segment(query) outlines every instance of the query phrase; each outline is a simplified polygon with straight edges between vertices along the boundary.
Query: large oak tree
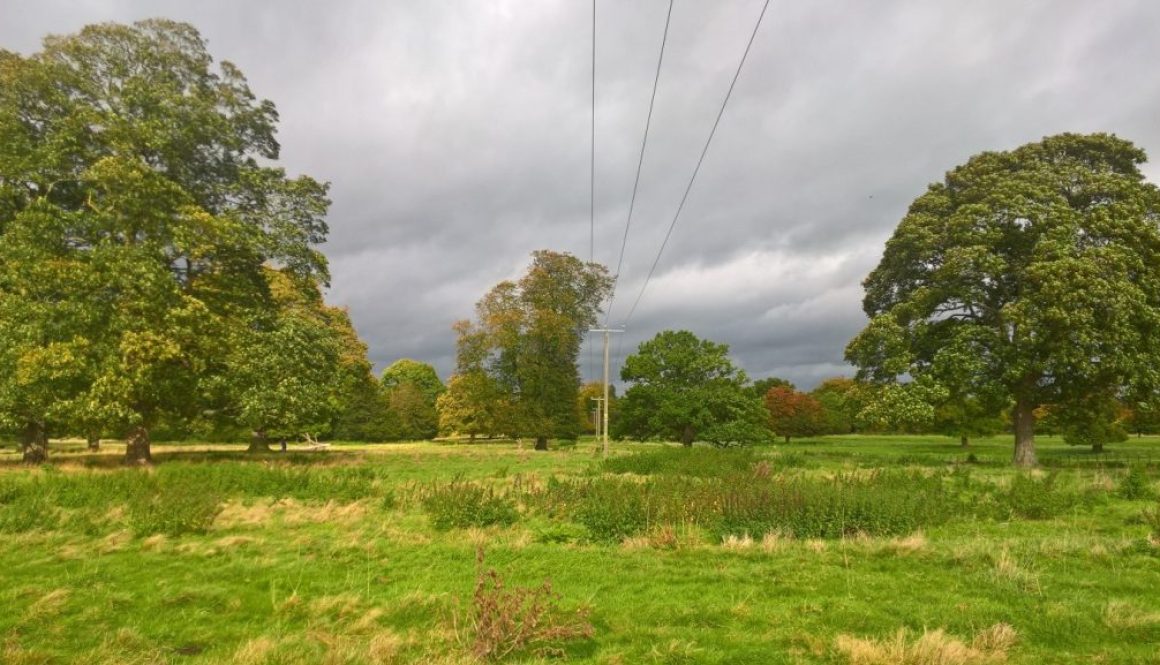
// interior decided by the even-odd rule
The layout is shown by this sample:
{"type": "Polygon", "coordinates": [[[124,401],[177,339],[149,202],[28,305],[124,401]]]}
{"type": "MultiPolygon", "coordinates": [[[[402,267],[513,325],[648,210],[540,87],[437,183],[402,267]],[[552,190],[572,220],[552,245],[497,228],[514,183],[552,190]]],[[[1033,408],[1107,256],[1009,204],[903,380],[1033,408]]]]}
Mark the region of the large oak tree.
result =
{"type": "MultiPolygon", "coordinates": [[[[254,97],[241,73],[227,61],[215,66],[199,33],[187,24],[148,19],[131,25],[105,24],[86,27],[77,34],[46,38],[42,51],[27,58],[0,52],[0,231],[3,244],[25,243],[25,255],[55,255],[43,266],[53,273],[38,285],[33,271],[0,257],[0,305],[10,304],[23,321],[0,329],[0,357],[6,368],[30,367],[27,380],[39,391],[35,399],[0,403],[6,421],[19,420],[42,441],[59,418],[45,405],[72,404],[87,427],[98,421],[127,433],[127,462],[150,460],[149,431],[162,418],[192,415],[205,394],[205,380],[227,369],[229,327],[248,324],[253,309],[269,306],[270,295],[263,271],[271,265],[304,280],[326,281],[326,262],[314,246],[325,239],[326,186],[306,177],[291,178],[271,163],[278,158],[274,104],[254,97]],[[76,356],[68,377],[50,377],[36,355],[49,345],[69,349],[76,356]],[[57,307],[81,306],[83,313],[57,326],[57,307]],[[42,307],[29,307],[25,295],[35,287],[42,307]],[[43,233],[17,232],[28,224],[41,224],[43,233]],[[97,284],[95,292],[85,293],[85,284],[97,284]],[[78,339],[89,342],[81,354],[78,339]]],[[[0,370],[0,382],[16,376],[0,370]]]]}
{"type": "Polygon", "coordinates": [[[701,339],[689,331],[664,331],[639,345],[637,352],[627,357],[620,377],[631,384],[619,402],[619,413],[614,432],[618,438],[629,437],[642,440],[655,437],[680,442],[691,447],[696,440],[708,441],[718,446],[753,443],[768,438],[763,423],[765,417],[759,401],[746,389],[747,377],[729,358],[727,345],[701,339]]]}
{"type": "Polygon", "coordinates": [[[1063,409],[1081,407],[1093,394],[1153,394],[1160,379],[1160,245],[1160,192],[1141,175],[1145,153],[1127,141],[1107,134],[1062,134],[1009,151],[981,153],[953,170],[915,201],[889,241],[881,262],[865,281],[864,309],[871,322],[848,346],[847,356],[866,378],[886,382],[908,376],[944,386],[952,394],[986,403],[1003,402],[1011,405],[1015,434],[1014,463],[1034,466],[1035,408],[1048,403],[1063,409]]]}

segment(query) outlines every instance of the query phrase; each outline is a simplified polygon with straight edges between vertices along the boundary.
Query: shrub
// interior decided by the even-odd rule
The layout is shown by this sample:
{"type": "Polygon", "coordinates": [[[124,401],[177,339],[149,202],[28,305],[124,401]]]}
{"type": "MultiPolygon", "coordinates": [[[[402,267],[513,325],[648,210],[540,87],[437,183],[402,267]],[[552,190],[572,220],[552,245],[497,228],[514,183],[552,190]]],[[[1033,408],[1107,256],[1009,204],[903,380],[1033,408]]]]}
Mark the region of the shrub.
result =
{"type": "Polygon", "coordinates": [[[1160,502],[1159,502],[1150,510],[1144,510],[1141,516],[1143,521],[1151,530],[1151,540],[1160,545],[1160,502]]]}
{"type": "Polygon", "coordinates": [[[564,655],[563,645],[570,641],[590,638],[595,631],[588,619],[588,611],[582,608],[573,612],[565,612],[559,605],[560,595],[553,591],[550,580],[545,580],[540,586],[508,588],[502,576],[494,569],[484,569],[483,549],[477,551],[477,576],[470,610],[456,619],[456,632],[466,628],[467,635],[459,636],[470,640],[470,651],[475,658],[488,661],[498,661],[513,655],[531,654],[539,658],[564,655]]]}
{"type": "Polygon", "coordinates": [[[1027,519],[1049,519],[1072,509],[1082,502],[1083,498],[1078,492],[1068,491],[1059,485],[1059,473],[1051,473],[1038,479],[1029,474],[1019,474],[1014,477],[1007,491],[998,497],[1000,503],[1011,515],[1027,519]]]}
{"type": "Polygon", "coordinates": [[[502,525],[509,525],[517,522],[518,514],[514,502],[491,487],[483,487],[470,483],[455,480],[442,486],[435,485],[427,490],[421,500],[421,504],[430,517],[432,525],[439,530],[447,530],[452,528],[479,527],[497,524],[502,525]]]}
{"type": "Polygon", "coordinates": [[[877,535],[898,535],[912,532],[921,527],[941,523],[951,517],[951,505],[942,475],[923,476],[919,474],[876,473],[868,476],[840,475],[828,480],[777,477],[768,482],[757,482],[741,477],[724,482],[720,498],[720,515],[711,527],[719,537],[751,535],[756,536],[776,532],[791,534],[799,538],[834,538],[858,534],[877,535]]]}
{"type": "Polygon", "coordinates": [[[1150,484],[1149,478],[1145,470],[1142,466],[1132,466],[1119,484],[1117,491],[1119,497],[1129,500],[1139,500],[1152,498],[1153,494],[1150,484]]]}
{"type": "Polygon", "coordinates": [[[648,503],[650,484],[611,478],[603,478],[590,481],[576,494],[578,499],[572,511],[572,518],[587,528],[591,538],[595,540],[615,542],[644,531],[648,527],[649,517],[648,503]]]}
{"type": "Polygon", "coordinates": [[[966,501],[959,501],[955,492],[972,488],[970,477],[962,476],[957,485],[948,481],[948,474],[890,473],[850,474],[829,478],[770,476],[750,470],[721,478],[686,478],[678,476],[656,476],[640,482],[612,476],[575,482],[551,481],[541,504],[551,506],[554,512],[585,526],[593,540],[617,542],[662,526],[697,526],[705,528],[719,538],[780,532],[803,538],[833,538],[862,533],[873,535],[899,535],[949,520],[966,501]]]}

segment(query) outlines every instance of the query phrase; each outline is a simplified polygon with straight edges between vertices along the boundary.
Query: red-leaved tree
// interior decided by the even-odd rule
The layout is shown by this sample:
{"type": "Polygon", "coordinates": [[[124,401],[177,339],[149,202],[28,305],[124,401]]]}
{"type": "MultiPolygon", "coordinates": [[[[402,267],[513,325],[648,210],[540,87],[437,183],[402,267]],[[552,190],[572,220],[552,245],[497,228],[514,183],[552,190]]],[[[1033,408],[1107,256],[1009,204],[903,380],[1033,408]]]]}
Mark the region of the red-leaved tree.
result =
{"type": "Polygon", "coordinates": [[[770,389],[764,396],[764,403],[769,415],[770,428],[787,442],[793,437],[811,436],[823,433],[825,426],[825,415],[823,405],[811,395],[797,391],[788,386],[777,386],[770,389]]]}

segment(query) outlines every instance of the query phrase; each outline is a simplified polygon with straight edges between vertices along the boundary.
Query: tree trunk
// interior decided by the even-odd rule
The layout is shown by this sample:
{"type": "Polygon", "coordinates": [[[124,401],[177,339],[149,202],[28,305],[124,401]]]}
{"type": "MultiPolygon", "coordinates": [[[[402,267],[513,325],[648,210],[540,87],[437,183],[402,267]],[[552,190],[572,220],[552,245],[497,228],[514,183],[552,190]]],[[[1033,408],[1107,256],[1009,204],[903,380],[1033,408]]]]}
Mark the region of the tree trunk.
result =
{"type": "Polygon", "coordinates": [[[127,434],[126,445],[125,463],[130,464],[143,465],[152,463],[151,451],[151,447],[148,428],[144,425],[140,425],[135,427],[127,434]]]}
{"type": "Polygon", "coordinates": [[[1018,401],[1013,412],[1014,422],[1015,446],[1013,459],[1014,465],[1022,467],[1033,467],[1037,465],[1034,437],[1035,423],[1034,407],[1030,404],[1023,401],[1018,401]]]}
{"type": "Polygon", "coordinates": [[[790,443],[791,438],[789,435],[785,435],[784,438],[784,442],[788,444],[789,443],[790,443]]]}
{"type": "Polygon", "coordinates": [[[48,455],[48,439],[46,430],[42,423],[29,423],[23,431],[21,440],[22,448],[22,462],[26,464],[41,464],[47,461],[48,455]]]}
{"type": "Polygon", "coordinates": [[[250,443],[247,449],[248,453],[267,453],[271,452],[266,434],[264,430],[256,430],[252,432],[250,443]]]}
{"type": "Polygon", "coordinates": [[[535,440],[534,449],[544,451],[548,450],[548,438],[543,436],[537,436],[535,440]]]}
{"type": "Polygon", "coordinates": [[[680,437],[680,441],[684,446],[689,447],[693,445],[695,434],[694,428],[687,424],[683,429],[680,437]]]}
{"type": "Polygon", "coordinates": [[[476,441],[476,433],[471,433],[469,436],[469,444],[474,444],[476,441]]]}
{"type": "Polygon", "coordinates": [[[1104,453],[1104,442],[1092,443],[1092,452],[1097,454],[1104,453]]]}
{"type": "Polygon", "coordinates": [[[87,447],[90,452],[96,452],[100,450],[100,438],[99,434],[95,433],[90,433],[87,437],[87,447]]]}
{"type": "Polygon", "coordinates": [[[964,448],[968,448],[970,443],[968,435],[960,435],[960,446],[964,448]]]}

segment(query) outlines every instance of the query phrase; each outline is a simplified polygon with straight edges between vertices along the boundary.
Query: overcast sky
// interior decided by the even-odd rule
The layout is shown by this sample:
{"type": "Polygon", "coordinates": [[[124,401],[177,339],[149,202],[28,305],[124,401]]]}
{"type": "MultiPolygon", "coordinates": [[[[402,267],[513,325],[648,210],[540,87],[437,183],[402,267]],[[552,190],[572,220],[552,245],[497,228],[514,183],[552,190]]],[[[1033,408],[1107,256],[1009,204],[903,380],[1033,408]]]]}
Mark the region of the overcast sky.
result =
{"type": "MultiPolygon", "coordinates": [[[[1010,148],[1060,131],[1115,132],[1160,158],[1160,3],[1155,0],[899,0],[895,1],[773,0],[675,234],[619,346],[622,354],[662,329],[684,329],[728,345],[750,376],[780,375],[807,389],[828,376],[851,373],[842,360],[844,344],[863,326],[860,282],[878,261],[885,241],[913,199],[942,174],[981,150],[1010,148]]],[[[550,248],[588,257],[591,0],[451,1],[92,0],[19,2],[0,0],[0,47],[31,54],[45,34],[72,32],[89,23],[161,16],[191,22],[207,37],[212,54],[240,66],[256,94],[277,103],[285,167],[333,183],[328,254],[334,276],[329,301],[348,306],[379,370],[401,356],[432,362],[446,379],[454,364],[453,320],[471,316],[474,302],[497,281],[521,274],[533,249],[550,248]]],[[[653,261],[757,17],[762,0],[676,1],[613,324],[621,320],[653,261]]],[[[668,1],[597,1],[595,260],[614,265],[620,246],[668,1]]],[[[595,369],[587,350],[581,363],[586,374],[595,369]]]]}

